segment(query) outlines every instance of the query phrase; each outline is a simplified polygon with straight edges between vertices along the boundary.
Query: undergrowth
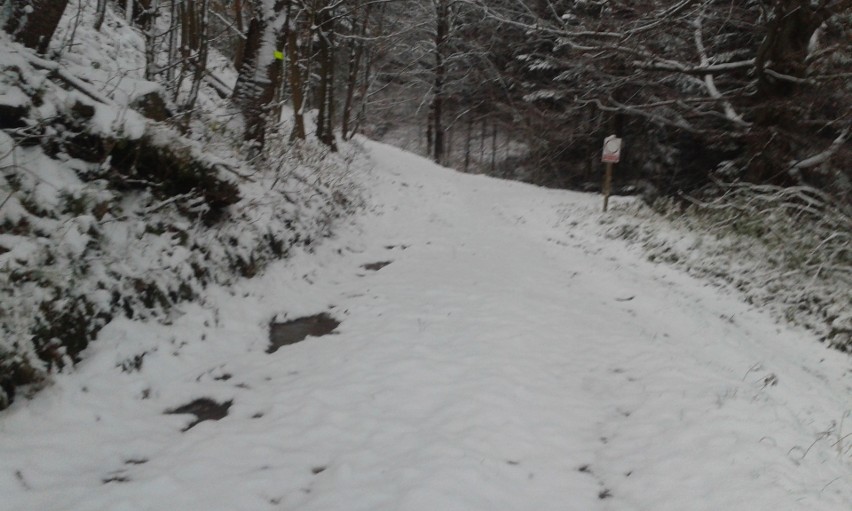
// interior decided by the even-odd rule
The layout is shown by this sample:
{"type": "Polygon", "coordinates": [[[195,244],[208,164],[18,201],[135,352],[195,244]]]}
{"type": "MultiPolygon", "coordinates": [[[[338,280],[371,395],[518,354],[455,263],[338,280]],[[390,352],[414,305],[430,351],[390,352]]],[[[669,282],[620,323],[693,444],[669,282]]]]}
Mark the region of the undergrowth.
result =
{"type": "Polygon", "coordinates": [[[692,197],[685,200],[659,199],[650,207],[638,201],[614,207],[615,215],[609,218],[608,235],[640,244],[646,251],[649,259],[677,265],[692,273],[738,290],[749,303],[768,308],[782,319],[807,328],[817,333],[822,341],[839,350],[852,353],[852,245],[852,216],[848,207],[821,191],[805,186],[783,188],[779,187],[737,184],[720,186],[699,197],[692,197]]]}
{"type": "Polygon", "coordinates": [[[271,134],[266,152],[247,162],[238,125],[209,129],[214,113],[198,112],[193,138],[181,134],[167,124],[145,119],[131,109],[98,104],[44,80],[45,74],[19,59],[15,66],[0,67],[0,90],[16,90],[18,122],[0,130],[0,410],[8,406],[21,386],[34,391],[55,372],[71,369],[105,324],[118,315],[170,321],[180,302],[199,299],[209,284],[228,285],[241,278],[257,276],[272,261],[287,257],[294,248],[310,249],[315,242],[332,234],[336,221],[359,206],[358,193],[348,176],[359,155],[355,146],[344,146],[341,153],[331,153],[318,142],[289,143],[282,134],[271,134]],[[133,122],[107,129],[90,121],[110,116],[133,122]]]}

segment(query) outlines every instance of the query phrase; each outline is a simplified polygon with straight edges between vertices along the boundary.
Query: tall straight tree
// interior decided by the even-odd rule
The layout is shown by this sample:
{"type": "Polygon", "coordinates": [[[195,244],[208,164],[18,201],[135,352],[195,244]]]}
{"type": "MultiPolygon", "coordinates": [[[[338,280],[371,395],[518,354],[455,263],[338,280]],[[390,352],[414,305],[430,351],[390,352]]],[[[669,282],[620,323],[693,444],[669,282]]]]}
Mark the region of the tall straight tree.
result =
{"type": "Polygon", "coordinates": [[[348,139],[354,131],[352,124],[352,119],[356,92],[359,86],[359,76],[364,75],[364,82],[368,79],[368,73],[362,69],[366,67],[363,62],[369,58],[365,56],[368,34],[368,27],[371,13],[372,3],[363,4],[362,0],[354,0],[349,13],[348,22],[351,27],[349,32],[346,86],[342,111],[341,129],[343,138],[348,139]]]}
{"type": "Polygon", "coordinates": [[[197,0],[188,2],[182,2],[179,9],[181,21],[181,49],[183,66],[188,71],[190,86],[189,92],[182,106],[183,114],[181,125],[184,129],[188,128],[198,96],[202,79],[207,71],[207,61],[209,50],[209,0],[197,0]]]}
{"type": "Polygon", "coordinates": [[[445,130],[444,121],[445,84],[447,73],[447,67],[446,63],[447,57],[450,26],[450,0],[433,0],[435,12],[434,67],[434,78],[432,102],[430,108],[431,131],[433,140],[432,153],[433,160],[439,164],[444,162],[444,146],[445,130]]]}
{"type": "Polygon", "coordinates": [[[258,147],[262,147],[265,141],[267,118],[275,96],[276,89],[280,84],[284,42],[287,38],[287,21],[291,0],[275,0],[271,2],[261,1],[254,2],[244,47],[241,67],[233,94],[233,100],[241,110],[246,124],[244,133],[245,139],[256,143],[258,147]]]}
{"type": "Polygon", "coordinates": [[[305,77],[308,73],[303,65],[303,47],[300,36],[300,25],[291,5],[287,8],[285,43],[288,73],[292,105],[294,113],[294,125],[290,140],[304,140],[306,136],[306,130],[304,116],[306,89],[308,81],[305,77]]]}
{"type": "Polygon", "coordinates": [[[335,100],[335,78],[336,22],[335,11],[338,0],[320,0],[314,2],[313,9],[314,25],[316,33],[319,81],[316,93],[316,100],[318,108],[317,123],[317,138],[331,149],[336,151],[336,146],[333,128],[334,124],[335,100]]]}

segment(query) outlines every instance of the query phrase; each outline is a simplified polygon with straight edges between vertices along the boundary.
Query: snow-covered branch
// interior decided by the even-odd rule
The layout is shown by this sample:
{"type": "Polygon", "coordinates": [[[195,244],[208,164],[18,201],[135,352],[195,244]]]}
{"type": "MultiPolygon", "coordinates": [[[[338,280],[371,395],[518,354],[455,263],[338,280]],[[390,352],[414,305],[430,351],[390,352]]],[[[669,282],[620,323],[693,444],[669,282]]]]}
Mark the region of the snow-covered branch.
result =
{"type": "Polygon", "coordinates": [[[41,58],[33,54],[27,53],[23,55],[31,65],[37,68],[50,71],[63,81],[97,102],[107,105],[115,106],[116,104],[112,99],[102,94],[92,86],[81,79],[73,75],[61,67],[59,63],[41,58]]]}
{"type": "MultiPolygon", "coordinates": [[[[708,92],[711,97],[720,101],[723,106],[726,118],[738,125],[745,127],[749,125],[734,109],[730,102],[726,100],[716,86],[714,75],[711,73],[704,74],[704,83],[708,92]]],[[[701,67],[709,67],[710,61],[703,41],[702,30],[702,14],[695,20],[695,30],[694,35],[695,43],[701,62],[701,67]]]]}
{"type": "Polygon", "coordinates": [[[827,149],[815,155],[795,163],[791,166],[790,170],[793,172],[800,170],[814,167],[826,162],[839,150],[849,137],[850,131],[848,124],[827,149]]]}

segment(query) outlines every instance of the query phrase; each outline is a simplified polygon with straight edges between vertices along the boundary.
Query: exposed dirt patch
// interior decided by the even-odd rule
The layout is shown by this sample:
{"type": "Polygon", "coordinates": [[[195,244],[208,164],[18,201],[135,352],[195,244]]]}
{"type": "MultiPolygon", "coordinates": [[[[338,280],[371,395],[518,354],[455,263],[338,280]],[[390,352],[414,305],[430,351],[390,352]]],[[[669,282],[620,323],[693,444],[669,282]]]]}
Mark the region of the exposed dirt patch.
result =
{"type": "Polygon", "coordinates": [[[378,262],[362,265],[362,268],[369,271],[378,271],[392,263],[392,261],[381,261],[383,262],[378,262]]]}
{"type": "Polygon", "coordinates": [[[101,479],[103,484],[116,483],[122,483],[129,482],[130,478],[126,476],[120,475],[116,475],[108,478],[101,479]]]}
{"type": "Polygon", "coordinates": [[[276,352],[279,348],[302,341],[309,336],[316,337],[320,337],[332,333],[341,323],[327,314],[323,313],[317,315],[300,318],[282,323],[270,323],[270,344],[266,352],[269,354],[276,352]]]}
{"type": "Polygon", "coordinates": [[[196,420],[184,428],[181,432],[185,432],[204,421],[211,420],[220,420],[228,415],[228,411],[233,401],[229,401],[220,404],[213,400],[208,398],[200,398],[177,408],[166,410],[164,414],[190,414],[195,415],[196,420]]]}

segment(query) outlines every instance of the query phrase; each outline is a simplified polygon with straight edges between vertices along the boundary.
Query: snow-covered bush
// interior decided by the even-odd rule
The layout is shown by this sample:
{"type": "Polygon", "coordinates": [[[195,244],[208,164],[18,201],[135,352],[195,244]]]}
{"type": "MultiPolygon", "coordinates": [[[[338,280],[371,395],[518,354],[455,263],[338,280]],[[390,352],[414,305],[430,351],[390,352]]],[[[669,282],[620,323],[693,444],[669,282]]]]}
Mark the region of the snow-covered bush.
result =
{"type": "Polygon", "coordinates": [[[649,259],[676,264],[692,272],[737,289],[749,302],[770,308],[784,319],[816,331],[826,343],[843,351],[852,352],[852,311],[848,308],[852,300],[852,210],[821,191],[807,187],[781,187],[739,184],[723,186],[710,191],[702,198],[691,198],[684,202],[667,199],[656,200],[652,209],[638,201],[616,207],[618,215],[607,218],[608,234],[641,244],[647,251],[649,259]]]}
{"type": "Polygon", "coordinates": [[[0,186],[5,200],[0,217],[0,379],[24,385],[73,363],[105,323],[118,314],[168,319],[176,302],[195,298],[208,283],[230,284],[235,278],[255,276],[269,261],[283,257],[295,246],[309,246],[317,238],[330,235],[333,221],[358,203],[345,181],[346,160],[309,144],[268,156],[266,168],[244,166],[234,171],[246,177],[207,176],[206,181],[214,191],[226,190],[227,201],[203,188],[203,178],[181,174],[182,164],[197,169],[210,164],[211,158],[184,155],[169,164],[169,152],[164,151],[159,162],[165,173],[157,176],[116,176],[116,167],[50,159],[40,147],[23,148],[3,134],[8,156],[26,164],[4,167],[0,186]]]}

